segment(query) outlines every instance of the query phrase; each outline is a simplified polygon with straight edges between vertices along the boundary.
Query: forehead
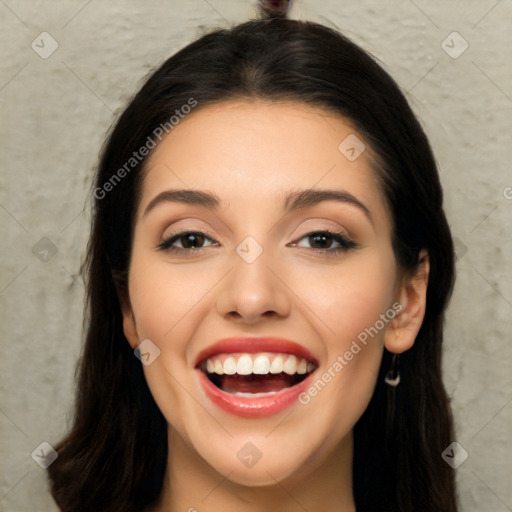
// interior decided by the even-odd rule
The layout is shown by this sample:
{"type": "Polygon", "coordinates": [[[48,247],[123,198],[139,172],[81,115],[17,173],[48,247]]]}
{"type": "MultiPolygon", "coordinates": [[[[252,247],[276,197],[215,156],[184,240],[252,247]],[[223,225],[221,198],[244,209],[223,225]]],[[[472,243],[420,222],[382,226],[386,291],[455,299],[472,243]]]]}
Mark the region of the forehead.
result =
{"type": "Polygon", "coordinates": [[[258,202],[264,197],[278,201],[287,191],[308,188],[343,188],[385,215],[385,205],[372,164],[373,154],[363,138],[347,121],[323,109],[300,103],[277,103],[245,100],[226,102],[197,109],[180,121],[153,151],[146,164],[146,174],[143,182],[141,208],[153,197],[167,188],[193,188],[213,191],[230,205],[240,201],[247,206],[253,201],[258,202]]]}

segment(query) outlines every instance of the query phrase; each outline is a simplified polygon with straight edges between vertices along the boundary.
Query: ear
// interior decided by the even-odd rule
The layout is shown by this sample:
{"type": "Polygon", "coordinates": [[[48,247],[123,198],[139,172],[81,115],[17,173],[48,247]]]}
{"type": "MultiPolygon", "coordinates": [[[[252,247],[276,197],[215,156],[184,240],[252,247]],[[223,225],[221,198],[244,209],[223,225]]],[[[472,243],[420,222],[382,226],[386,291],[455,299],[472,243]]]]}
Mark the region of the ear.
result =
{"type": "Polygon", "coordinates": [[[129,298],[128,290],[118,292],[120,302],[123,319],[123,331],[128,342],[133,350],[137,348],[140,343],[139,337],[137,331],[136,324],[131,305],[129,298]]]}
{"type": "Polygon", "coordinates": [[[400,313],[393,319],[386,332],[384,338],[384,344],[386,349],[393,353],[401,353],[411,348],[421,327],[425,315],[427,288],[430,268],[428,254],[424,249],[420,251],[418,269],[414,275],[405,279],[399,287],[397,291],[397,300],[402,307],[400,313]]]}

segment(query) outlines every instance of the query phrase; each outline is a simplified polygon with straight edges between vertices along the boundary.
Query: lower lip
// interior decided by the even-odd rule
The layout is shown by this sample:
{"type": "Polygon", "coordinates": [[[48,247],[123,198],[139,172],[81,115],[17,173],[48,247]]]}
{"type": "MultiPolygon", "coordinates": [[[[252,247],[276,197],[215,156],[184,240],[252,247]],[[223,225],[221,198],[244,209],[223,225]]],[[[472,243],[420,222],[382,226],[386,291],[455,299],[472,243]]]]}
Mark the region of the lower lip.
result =
{"type": "Polygon", "coordinates": [[[306,377],[303,381],[296,385],[266,396],[248,397],[240,396],[223,391],[213,384],[203,372],[198,369],[200,383],[209,399],[220,408],[228,412],[242,417],[251,418],[257,418],[269,416],[278,413],[296,401],[301,393],[307,389],[312,379],[313,372],[306,377]]]}

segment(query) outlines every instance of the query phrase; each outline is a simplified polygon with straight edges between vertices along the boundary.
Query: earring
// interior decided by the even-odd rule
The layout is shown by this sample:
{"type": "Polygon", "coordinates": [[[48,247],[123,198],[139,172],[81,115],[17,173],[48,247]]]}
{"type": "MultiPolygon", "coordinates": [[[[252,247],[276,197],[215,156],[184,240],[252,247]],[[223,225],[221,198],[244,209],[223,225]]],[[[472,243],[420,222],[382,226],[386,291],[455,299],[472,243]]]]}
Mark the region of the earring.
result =
{"type": "Polygon", "coordinates": [[[394,388],[397,387],[400,382],[399,363],[399,354],[394,354],[392,358],[390,366],[384,380],[386,384],[394,388]]]}
{"type": "Polygon", "coordinates": [[[264,16],[271,18],[287,17],[286,16],[291,6],[293,0],[260,0],[259,3],[260,10],[264,16]]]}

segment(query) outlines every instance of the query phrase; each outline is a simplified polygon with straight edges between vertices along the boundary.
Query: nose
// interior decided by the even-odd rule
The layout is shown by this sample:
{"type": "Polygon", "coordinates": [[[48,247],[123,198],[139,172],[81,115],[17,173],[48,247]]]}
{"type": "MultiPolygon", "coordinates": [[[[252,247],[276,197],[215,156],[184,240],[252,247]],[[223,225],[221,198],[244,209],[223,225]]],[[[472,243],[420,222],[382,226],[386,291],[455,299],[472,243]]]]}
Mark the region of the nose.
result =
{"type": "Polygon", "coordinates": [[[283,279],[275,269],[276,265],[270,265],[263,253],[255,261],[248,263],[236,255],[234,261],[234,267],[223,282],[217,298],[217,310],[220,315],[231,320],[236,319],[241,323],[250,324],[256,324],[264,318],[284,318],[290,314],[290,293],[283,279]]]}

